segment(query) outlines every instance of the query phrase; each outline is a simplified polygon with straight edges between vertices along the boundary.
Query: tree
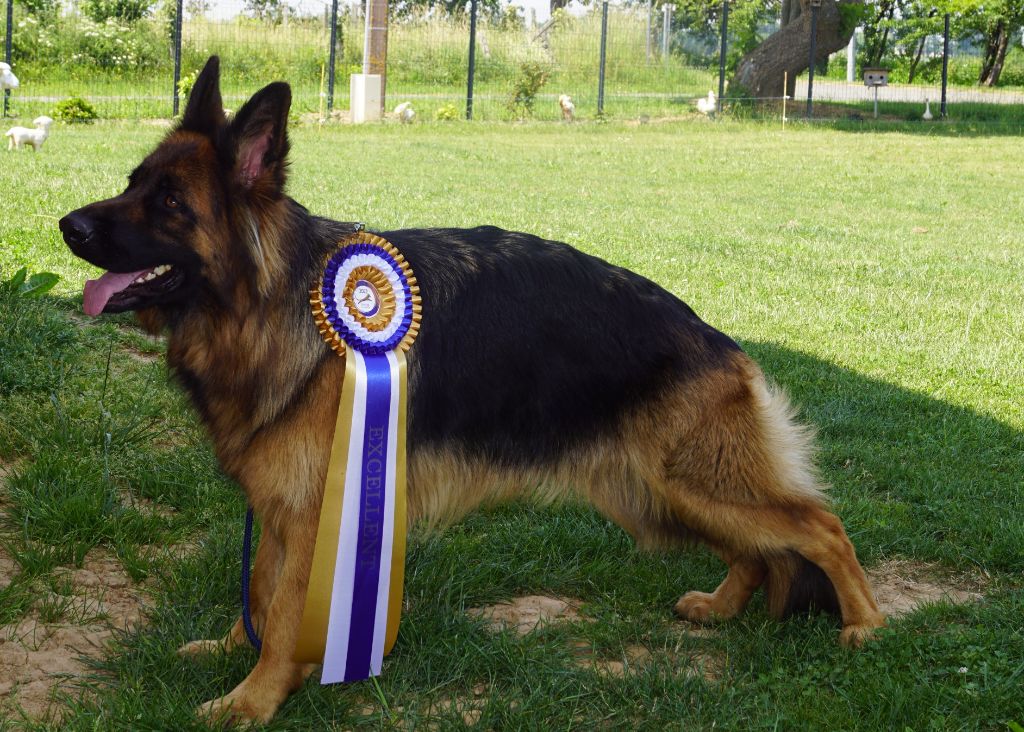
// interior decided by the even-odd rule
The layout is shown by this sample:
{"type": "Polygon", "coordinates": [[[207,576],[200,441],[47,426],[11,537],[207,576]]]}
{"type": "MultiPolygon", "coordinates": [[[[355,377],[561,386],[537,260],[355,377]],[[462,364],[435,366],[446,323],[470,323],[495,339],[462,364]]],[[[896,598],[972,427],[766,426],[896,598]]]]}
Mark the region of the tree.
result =
{"type": "Polygon", "coordinates": [[[273,23],[278,24],[282,22],[285,10],[285,3],[280,0],[245,0],[244,7],[248,11],[257,19],[269,21],[273,23]]]}
{"type": "Polygon", "coordinates": [[[150,12],[155,0],[86,0],[81,7],[86,16],[98,23],[102,23],[109,19],[115,19],[129,23],[133,23],[143,18],[150,12]]]}
{"type": "MultiPolygon", "coordinates": [[[[784,0],[782,8],[782,24],[780,29],[747,54],[740,60],[732,80],[733,90],[738,88],[753,97],[775,97],[783,93],[783,77],[788,74],[788,85],[784,92],[791,96],[795,93],[796,76],[808,68],[812,14],[809,0],[784,0]]],[[[859,0],[822,0],[818,16],[815,50],[815,64],[827,60],[828,56],[846,46],[861,16],[864,7],[859,0]]]]}
{"type": "Polygon", "coordinates": [[[210,0],[188,0],[185,3],[185,11],[187,15],[194,18],[205,16],[211,8],[211,4],[210,0]]]}
{"type": "Polygon", "coordinates": [[[864,44],[859,55],[863,66],[879,66],[892,65],[896,56],[902,55],[909,59],[907,81],[912,82],[920,70],[922,54],[927,37],[941,32],[942,18],[947,12],[952,15],[951,36],[982,46],[982,61],[977,83],[990,86],[998,83],[1009,48],[1024,28],[1024,0],[875,0],[864,15],[864,44]]]}
{"type": "Polygon", "coordinates": [[[960,24],[967,35],[974,33],[981,35],[983,52],[982,63],[978,83],[987,86],[993,86],[997,84],[1004,66],[1011,39],[1019,38],[1024,27],[1024,0],[995,0],[989,3],[982,0],[960,0],[961,12],[960,24]]]}
{"type": "Polygon", "coordinates": [[[60,6],[60,0],[18,0],[17,4],[24,8],[29,14],[38,18],[52,18],[56,16],[60,6]]]}
{"type": "MultiPolygon", "coordinates": [[[[457,16],[469,13],[470,4],[469,0],[389,0],[389,13],[392,17],[403,18],[414,17],[422,13],[434,10],[450,16],[457,16]]],[[[478,0],[477,6],[478,16],[485,16],[494,21],[500,21],[510,13],[514,15],[514,10],[507,10],[501,0],[478,0]]]]}

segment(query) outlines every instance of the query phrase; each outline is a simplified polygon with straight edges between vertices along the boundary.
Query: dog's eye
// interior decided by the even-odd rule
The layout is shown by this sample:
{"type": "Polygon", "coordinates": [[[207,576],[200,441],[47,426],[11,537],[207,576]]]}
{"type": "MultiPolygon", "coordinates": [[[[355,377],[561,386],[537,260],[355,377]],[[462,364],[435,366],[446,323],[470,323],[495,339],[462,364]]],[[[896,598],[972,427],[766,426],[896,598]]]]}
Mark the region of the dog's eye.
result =
{"type": "Polygon", "coordinates": [[[173,209],[177,209],[180,205],[178,200],[172,195],[167,195],[165,198],[164,203],[167,208],[173,209]]]}

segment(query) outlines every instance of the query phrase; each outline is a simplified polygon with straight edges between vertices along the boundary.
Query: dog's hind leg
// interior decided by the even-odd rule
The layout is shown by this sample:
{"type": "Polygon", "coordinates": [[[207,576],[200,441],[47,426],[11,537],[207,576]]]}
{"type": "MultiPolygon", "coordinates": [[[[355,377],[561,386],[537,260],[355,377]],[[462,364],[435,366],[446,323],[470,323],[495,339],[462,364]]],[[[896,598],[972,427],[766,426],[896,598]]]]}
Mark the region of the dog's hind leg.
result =
{"type": "Polygon", "coordinates": [[[729,568],[727,576],[713,593],[694,591],[686,593],[675,606],[675,611],[682,617],[695,622],[704,622],[729,619],[737,615],[745,608],[753,594],[763,583],[768,573],[768,566],[763,560],[735,555],[727,551],[717,550],[716,552],[727,564],[729,568]]]}
{"type": "Polygon", "coordinates": [[[646,428],[637,428],[647,444],[656,440],[650,425],[671,425],[675,414],[675,438],[661,430],[660,455],[648,457],[644,476],[654,495],[666,504],[673,515],[718,550],[730,565],[729,575],[716,592],[683,595],[677,607],[686,617],[730,616],[741,609],[757,586],[765,581],[769,607],[777,614],[796,609],[792,598],[800,595],[828,610],[829,599],[837,600],[844,627],[839,640],[846,645],[857,645],[885,622],[839,519],[825,508],[824,494],[809,465],[810,434],[792,421],[791,409],[783,395],[768,388],[757,366],[741,355],[733,364],[682,387],[674,400],[665,400],[646,428]],[[809,594],[804,579],[815,585],[809,594]]]}
{"type": "MultiPolygon", "coordinates": [[[[262,637],[265,625],[267,608],[272,598],[281,564],[281,546],[273,531],[268,527],[264,527],[256,552],[249,593],[252,622],[258,636],[262,637]]],[[[216,639],[191,641],[178,649],[178,654],[184,656],[194,656],[217,652],[230,652],[238,647],[248,643],[241,615],[222,639],[216,639]]]]}
{"type": "MultiPolygon", "coordinates": [[[[760,553],[765,558],[770,572],[776,558],[795,552],[822,570],[837,600],[843,623],[840,641],[843,645],[859,645],[886,622],[875,601],[866,577],[856,557],[854,549],[837,517],[821,506],[806,504],[756,507],[715,505],[716,520],[729,525],[733,544],[746,554],[760,553]]],[[[784,594],[791,594],[796,586],[792,583],[769,590],[784,594]]],[[[776,607],[781,603],[769,595],[769,607],[776,607]]],[[[688,594],[679,602],[686,606],[688,594]]],[[[728,577],[722,586],[731,584],[728,577]]],[[[735,569],[730,566],[730,578],[735,569]]],[[[690,505],[691,510],[699,507],[690,505]]]]}

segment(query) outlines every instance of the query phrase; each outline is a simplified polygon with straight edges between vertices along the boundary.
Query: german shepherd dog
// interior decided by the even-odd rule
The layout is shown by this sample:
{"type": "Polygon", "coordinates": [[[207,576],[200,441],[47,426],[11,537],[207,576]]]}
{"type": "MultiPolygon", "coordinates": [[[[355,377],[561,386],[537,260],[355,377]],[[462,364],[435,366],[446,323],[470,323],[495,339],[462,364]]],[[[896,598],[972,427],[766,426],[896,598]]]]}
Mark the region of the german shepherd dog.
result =
{"type": "MultiPolygon", "coordinates": [[[[734,617],[763,584],[770,612],[779,617],[813,606],[842,614],[841,644],[858,645],[885,622],[839,518],[830,512],[810,461],[810,431],[795,423],[789,402],[733,340],[706,324],[684,303],[648,279],[557,242],[489,227],[470,229],[414,229],[378,232],[406,255],[422,288],[422,331],[409,352],[408,511],[409,522],[449,523],[478,505],[534,494],[585,499],[647,547],[702,540],[728,564],[728,574],[714,593],[688,592],[674,608],[681,617],[698,622],[734,617]]],[[[167,362],[209,431],[222,468],[240,484],[264,528],[254,567],[251,605],[264,645],[254,670],[233,691],[199,709],[213,719],[267,721],[314,668],[292,662],[305,595],[345,363],[323,341],[311,315],[308,295],[329,252],[358,226],[316,217],[285,194],[290,87],[278,81],[257,92],[228,123],[219,90],[219,62],[214,56],[200,73],[180,123],[131,174],[125,192],[74,211],[59,221],[65,242],[76,255],[109,272],[85,287],[84,308],[89,313],[135,311],[144,328],[167,335],[167,362]]],[[[185,655],[227,650],[246,642],[241,619],[222,639],[193,641],[180,649],[185,655]]]]}

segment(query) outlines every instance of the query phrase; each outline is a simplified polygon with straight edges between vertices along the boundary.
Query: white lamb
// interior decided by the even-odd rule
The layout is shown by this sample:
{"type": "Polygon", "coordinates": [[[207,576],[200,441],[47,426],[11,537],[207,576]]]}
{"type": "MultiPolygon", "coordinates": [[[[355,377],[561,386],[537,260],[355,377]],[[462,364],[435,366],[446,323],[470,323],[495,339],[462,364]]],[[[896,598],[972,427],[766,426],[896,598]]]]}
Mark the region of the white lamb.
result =
{"type": "Polygon", "coordinates": [[[14,89],[19,87],[19,81],[13,73],[9,64],[0,61],[0,90],[14,89]]]}
{"type": "Polygon", "coordinates": [[[31,145],[34,151],[38,151],[48,136],[49,129],[53,122],[49,116],[41,116],[33,120],[34,129],[17,126],[8,130],[4,135],[8,138],[8,150],[21,147],[25,144],[31,145]]]}

